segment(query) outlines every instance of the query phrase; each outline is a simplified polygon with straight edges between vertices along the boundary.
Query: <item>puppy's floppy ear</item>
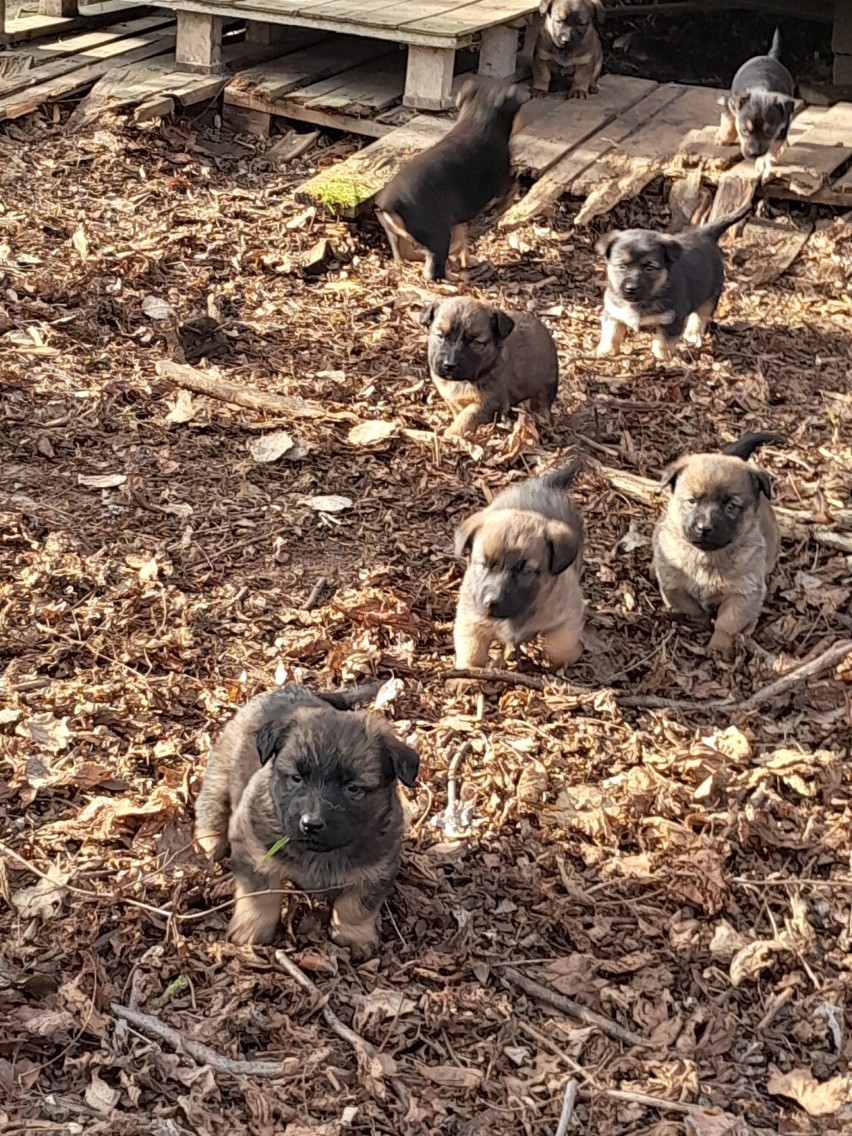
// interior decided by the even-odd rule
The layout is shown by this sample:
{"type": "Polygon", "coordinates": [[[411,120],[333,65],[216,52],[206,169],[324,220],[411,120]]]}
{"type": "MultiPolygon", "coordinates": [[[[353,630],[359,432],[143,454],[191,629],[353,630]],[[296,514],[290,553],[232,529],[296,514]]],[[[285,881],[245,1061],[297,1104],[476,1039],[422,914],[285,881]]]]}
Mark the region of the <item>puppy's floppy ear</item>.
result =
{"type": "Polygon", "coordinates": [[[619,231],[612,230],[599,238],[594,247],[596,252],[600,255],[608,259],[613,245],[620,234],[619,231]]]}
{"type": "Polygon", "coordinates": [[[456,529],[454,541],[454,549],[457,557],[462,558],[470,551],[471,545],[483,521],[483,512],[479,511],[461,523],[456,529]]]}
{"type": "Polygon", "coordinates": [[[732,96],[729,102],[730,109],[735,113],[739,113],[743,110],[750,100],[751,96],[749,92],[745,92],[736,96],[732,96]]]}
{"type": "Polygon", "coordinates": [[[539,7],[538,11],[540,16],[545,16],[551,6],[552,0],[540,0],[539,7]]]}
{"type": "Polygon", "coordinates": [[[255,742],[261,765],[265,765],[282,747],[290,729],[289,725],[281,725],[279,721],[269,720],[261,724],[255,734],[255,742]]]}
{"type": "Polygon", "coordinates": [[[762,493],[767,499],[771,499],[772,491],[771,480],[769,476],[764,470],[751,470],[751,475],[756,498],[762,493]]]}
{"type": "Polygon", "coordinates": [[[471,78],[467,78],[461,85],[456,96],[455,103],[457,108],[461,109],[465,102],[469,101],[475,94],[478,88],[475,80],[471,78]]]}
{"type": "Polygon", "coordinates": [[[439,305],[439,301],[432,300],[425,303],[421,311],[419,318],[419,322],[422,326],[431,327],[434,320],[437,309],[439,305]]]}
{"type": "Polygon", "coordinates": [[[591,0],[592,13],[592,17],[596,26],[600,29],[603,25],[605,20],[605,9],[601,0],[591,0]]]}
{"type": "Polygon", "coordinates": [[[669,487],[674,490],[676,483],[678,477],[688,462],[689,458],[684,456],[667,466],[663,471],[659,485],[660,492],[667,487],[669,487]]]}
{"type": "Polygon", "coordinates": [[[418,753],[391,733],[383,733],[378,741],[384,756],[391,765],[394,777],[407,787],[412,788],[416,784],[420,761],[418,753]]]}
{"type": "Polygon", "coordinates": [[[682,256],[684,250],[680,242],[675,239],[667,238],[660,241],[666,263],[670,266],[682,256]]]}
{"type": "Polygon", "coordinates": [[[558,575],[565,571],[576,560],[580,547],[580,541],[579,534],[570,526],[563,521],[549,521],[546,527],[545,536],[550,555],[549,570],[551,575],[558,575]]]}
{"type": "Polygon", "coordinates": [[[515,327],[515,322],[507,313],[494,308],[492,316],[492,324],[494,332],[496,338],[502,340],[507,338],[515,327]]]}

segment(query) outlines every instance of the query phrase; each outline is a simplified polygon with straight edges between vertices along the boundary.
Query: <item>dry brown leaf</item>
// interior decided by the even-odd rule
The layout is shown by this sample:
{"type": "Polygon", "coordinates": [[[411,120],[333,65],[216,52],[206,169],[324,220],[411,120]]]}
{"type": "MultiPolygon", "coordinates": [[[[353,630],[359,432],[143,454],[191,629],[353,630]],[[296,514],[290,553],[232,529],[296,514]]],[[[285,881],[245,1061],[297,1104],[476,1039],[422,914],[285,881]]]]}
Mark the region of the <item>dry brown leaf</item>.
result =
{"type": "Polygon", "coordinates": [[[735,1117],[725,1113],[707,1110],[689,1112],[685,1118],[685,1123],[687,1136],[750,1136],[750,1128],[742,1117],[735,1117]]]}
{"type": "Polygon", "coordinates": [[[413,1012],[416,1008],[416,1003],[397,990],[378,988],[366,994],[352,994],[352,1001],[356,1007],[353,1019],[353,1026],[357,1032],[363,1032],[365,1026],[373,1022],[388,1019],[395,1019],[413,1012]]]}
{"type": "Polygon", "coordinates": [[[88,1105],[102,1115],[108,1115],[116,1106],[120,1098],[120,1091],[113,1088],[104,1081],[95,1070],[92,1074],[92,1079],[86,1089],[85,1100],[88,1105]]]}
{"type": "Polygon", "coordinates": [[[754,941],[739,949],[732,959],[730,966],[730,978],[733,986],[737,987],[747,978],[754,978],[764,969],[772,963],[773,956],[779,952],[788,949],[786,944],[779,939],[754,941]]]}
{"type": "Polygon", "coordinates": [[[447,1065],[439,1066],[429,1066],[418,1063],[417,1068],[419,1073],[428,1080],[443,1087],[454,1089],[476,1089],[483,1079],[483,1074],[480,1070],[447,1065]]]}
{"type": "Polygon", "coordinates": [[[730,923],[723,919],[715,927],[709,946],[709,950],[714,957],[722,961],[730,962],[736,953],[749,945],[747,939],[732,927],[730,923]]]}
{"type": "Polygon", "coordinates": [[[73,247],[79,254],[84,261],[88,258],[89,246],[84,226],[80,225],[75,230],[71,239],[73,247]]]}
{"type": "Polygon", "coordinates": [[[291,435],[282,429],[259,435],[249,441],[247,447],[253,460],[259,463],[267,463],[274,462],[292,450],[296,444],[291,435]]]}
{"type": "Polygon", "coordinates": [[[75,1026],[75,1017],[67,1011],[58,1011],[47,1009],[38,1009],[31,1007],[22,1007],[15,1012],[15,1020],[28,1032],[39,1036],[50,1037],[57,1035],[66,1035],[72,1032],[75,1026]]]}
{"type": "Polygon", "coordinates": [[[23,889],[13,894],[12,901],[22,920],[37,918],[44,920],[52,918],[60,910],[65,892],[65,885],[70,877],[70,873],[64,873],[54,865],[49,865],[45,873],[48,878],[39,880],[37,884],[23,889]]]}
{"type": "MultiPolygon", "coordinates": [[[[834,1116],[843,1108],[845,1116],[845,1106],[852,1105],[852,1074],[838,1075],[825,1082],[818,1082],[809,1069],[797,1068],[785,1073],[775,1070],[768,1079],[766,1088],[769,1093],[794,1099],[811,1117],[834,1116]]],[[[852,1120],[852,1112],[848,1118],[852,1120]]]]}
{"type": "Polygon", "coordinates": [[[381,420],[368,420],[354,425],[347,434],[347,441],[352,445],[364,447],[374,445],[385,440],[395,432],[397,427],[395,423],[381,420]]]}
{"type": "Polygon", "coordinates": [[[116,474],[106,474],[90,475],[78,474],[77,480],[79,485],[89,488],[100,489],[105,489],[118,487],[126,482],[127,478],[124,474],[114,473],[116,474]]]}
{"type": "Polygon", "coordinates": [[[353,502],[350,498],[338,495],[319,495],[301,499],[300,503],[306,505],[317,512],[330,513],[335,513],[345,511],[353,507],[353,502]]]}
{"type": "Polygon", "coordinates": [[[165,418],[166,422],[178,424],[188,422],[195,416],[197,409],[190,391],[180,388],[170,402],[170,409],[165,418]]]}
{"type": "Polygon", "coordinates": [[[49,710],[30,715],[25,726],[34,744],[52,753],[57,753],[66,749],[73,735],[68,726],[66,718],[57,719],[49,710]]]}

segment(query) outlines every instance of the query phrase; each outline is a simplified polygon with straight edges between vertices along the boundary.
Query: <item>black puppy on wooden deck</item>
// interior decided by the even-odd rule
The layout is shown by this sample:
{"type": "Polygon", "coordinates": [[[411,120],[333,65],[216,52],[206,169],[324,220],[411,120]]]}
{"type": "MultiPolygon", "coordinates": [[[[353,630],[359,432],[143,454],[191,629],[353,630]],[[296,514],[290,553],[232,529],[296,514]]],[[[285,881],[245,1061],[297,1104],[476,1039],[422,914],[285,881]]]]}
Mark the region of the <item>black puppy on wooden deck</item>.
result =
{"type": "Polygon", "coordinates": [[[717,139],[724,144],[738,141],[744,159],[754,159],[756,172],[761,174],[770,172],[775,161],[786,147],[788,133],[795,105],[794,92],[794,81],[789,71],[780,60],[780,34],[777,28],[767,55],[753,57],[740,67],[733,79],[730,94],[726,97],[717,139]]]}
{"type": "Polygon", "coordinates": [[[499,208],[506,208],[514,189],[509,144],[516,114],[527,98],[516,85],[471,78],[462,85],[457,97],[459,120],[444,138],[414,158],[382,188],[376,199],[376,212],[387,233],[395,263],[400,263],[400,241],[413,242],[426,250],[425,278],[434,281],[444,278],[451,244],[463,267],[467,267],[466,224],[496,200],[499,208]]]}

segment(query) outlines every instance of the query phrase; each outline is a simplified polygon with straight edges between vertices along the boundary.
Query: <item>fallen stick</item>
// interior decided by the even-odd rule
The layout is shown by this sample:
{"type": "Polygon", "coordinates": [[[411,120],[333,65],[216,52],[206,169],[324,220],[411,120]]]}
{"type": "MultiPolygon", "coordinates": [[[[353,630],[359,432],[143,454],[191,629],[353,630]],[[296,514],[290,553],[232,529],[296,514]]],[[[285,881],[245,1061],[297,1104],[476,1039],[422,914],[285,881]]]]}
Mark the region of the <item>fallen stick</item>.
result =
{"type": "Polygon", "coordinates": [[[311,591],[305,603],[303,610],[307,612],[313,611],[317,606],[321,596],[328,586],[328,578],[322,575],[316,582],[311,591]]]}
{"type": "Polygon", "coordinates": [[[798,665],[776,680],[760,689],[744,701],[736,704],[737,710],[747,711],[807,679],[815,676],[843,661],[852,654],[852,640],[843,640],[833,645],[811,660],[798,665]]]}
{"type": "Polygon", "coordinates": [[[445,673],[441,676],[444,681],[448,681],[460,678],[465,679],[470,678],[485,681],[495,681],[507,684],[520,686],[542,692],[546,689],[545,682],[541,679],[516,672],[501,670],[491,670],[484,668],[468,668],[466,669],[454,669],[445,673]]]}
{"type": "MultiPolygon", "coordinates": [[[[660,494],[658,482],[607,466],[592,459],[588,465],[603,476],[616,490],[649,506],[659,508],[660,494]]],[[[823,526],[803,524],[786,514],[782,508],[777,508],[776,515],[782,534],[790,539],[799,540],[807,540],[812,539],[828,547],[852,553],[852,537],[823,526]]]]}
{"type": "Polygon", "coordinates": [[[178,386],[228,403],[250,409],[292,418],[341,420],[359,422],[358,416],[348,411],[330,411],[320,404],[297,397],[272,394],[256,391],[185,364],[180,364],[170,360],[161,360],[156,365],[157,374],[178,386]]]}
{"type": "Polygon", "coordinates": [[[323,1018],[330,1029],[340,1038],[345,1041],[369,1062],[377,1055],[377,1050],[368,1042],[343,1022],[329,1007],[325,997],[316,985],[285,952],[278,950],[275,954],[275,961],[307,992],[317,999],[323,1018]]]}
{"type": "Polygon", "coordinates": [[[576,1001],[554,991],[527,977],[513,967],[507,967],[502,972],[501,977],[521,989],[532,997],[539,999],[564,1013],[599,1029],[611,1037],[630,1045],[650,1048],[649,1043],[642,1037],[624,1028],[605,1016],[589,1009],[576,1001]]]}
{"type": "Polygon", "coordinates": [[[142,1013],[114,1002],[111,1006],[113,1014],[128,1022],[139,1030],[166,1042],[179,1052],[188,1055],[201,1064],[205,1064],[219,1072],[236,1076],[278,1077],[286,1074],[281,1062],[249,1061],[228,1058],[205,1045],[187,1038],[177,1030],[167,1025],[151,1015],[142,1013]]]}
{"type": "MultiPolygon", "coordinates": [[[[668,709],[684,712],[701,712],[712,710],[747,712],[805,680],[811,678],[840,663],[852,654],[852,640],[843,640],[828,648],[813,659],[797,665],[785,674],[755,692],[745,700],[739,702],[731,698],[702,701],[673,699],[650,695],[615,695],[615,701],[620,707],[646,709],[668,709]]],[[[515,684],[542,692],[556,688],[565,688],[567,693],[590,698],[602,693],[605,688],[597,690],[577,686],[557,677],[552,677],[547,680],[507,671],[472,668],[445,672],[441,677],[446,681],[456,678],[470,678],[515,684]]]]}
{"type": "Polygon", "coordinates": [[[556,1132],[556,1136],[566,1136],[573,1112],[578,1090],[577,1083],[572,1079],[566,1083],[562,1109],[556,1132]]]}

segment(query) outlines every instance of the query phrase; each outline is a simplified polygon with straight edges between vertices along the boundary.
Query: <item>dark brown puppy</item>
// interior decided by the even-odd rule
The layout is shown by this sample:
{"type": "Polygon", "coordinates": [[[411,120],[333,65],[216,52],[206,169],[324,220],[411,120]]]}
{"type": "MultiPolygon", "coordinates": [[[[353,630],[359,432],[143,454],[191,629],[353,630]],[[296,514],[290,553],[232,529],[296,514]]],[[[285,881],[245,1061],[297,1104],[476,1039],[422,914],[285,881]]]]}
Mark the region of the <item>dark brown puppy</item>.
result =
{"type": "Polygon", "coordinates": [[[428,357],[431,378],[455,417],[447,431],[449,435],[468,436],[479,426],[508,413],[510,408],[528,400],[533,412],[548,418],[558,389],[558,359],[554,342],[543,323],[528,313],[507,313],[469,297],[453,297],[442,302],[430,301],[423,307],[420,323],[429,328],[428,357]]]}
{"type": "Polygon", "coordinates": [[[376,213],[387,234],[396,264],[401,260],[400,239],[408,252],[412,241],[426,250],[425,277],[430,280],[444,279],[449,253],[457,254],[464,268],[467,263],[466,224],[496,200],[500,209],[507,207],[515,187],[508,145],[515,118],[525,98],[517,86],[484,79],[468,79],[462,86],[456,99],[460,114],[455,126],[438,143],[411,159],[376,196],[376,213]]]}
{"type": "Polygon", "coordinates": [[[585,98],[598,91],[597,82],[602,69],[603,57],[599,31],[604,19],[604,8],[600,0],[541,0],[538,11],[542,21],[534,49],[532,73],[531,93],[535,97],[546,95],[554,85],[569,83],[570,98],[585,98]]]}
{"type": "Polygon", "coordinates": [[[667,510],[655,528],[653,563],[664,604],[675,611],[705,620],[715,617],[715,627],[708,647],[725,655],[732,653],[734,637],[754,627],[766,596],[768,576],[776,562],[780,543],[779,528],[770,502],[771,486],[769,475],[749,464],[747,460],[759,446],[778,439],[771,433],[748,434],[719,454],[695,454],[682,457],[665,469],[660,486],[672,489],[667,510]]]}
{"type": "Polygon", "coordinates": [[[573,465],[505,489],[488,507],[465,520],[456,530],[456,554],[470,556],[461,587],[454,629],[456,669],[478,668],[487,665],[490,647],[495,640],[514,647],[541,634],[548,657],[556,666],[576,663],[582,652],[583,602],[580,586],[583,546],[583,527],[578,513],[567,491],[580,467],[573,465]]]}
{"type": "Polygon", "coordinates": [[[412,787],[420,764],[416,752],[396,738],[381,717],[347,709],[375,694],[376,686],[347,693],[314,694],[299,685],[288,685],[248,702],[224,728],[211,751],[202,789],[196,804],[196,842],[210,857],[221,858],[230,846],[236,901],[228,933],[236,943],[271,942],[279,925],[282,887],[287,881],[306,892],[335,892],[330,933],[334,943],[352,948],[353,958],[367,958],[379,946],[379,911],[394,882],[400,859],[404,820],[396,781],[412,787]]]}

